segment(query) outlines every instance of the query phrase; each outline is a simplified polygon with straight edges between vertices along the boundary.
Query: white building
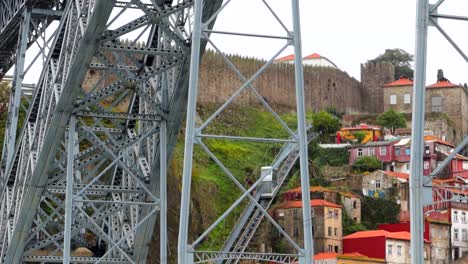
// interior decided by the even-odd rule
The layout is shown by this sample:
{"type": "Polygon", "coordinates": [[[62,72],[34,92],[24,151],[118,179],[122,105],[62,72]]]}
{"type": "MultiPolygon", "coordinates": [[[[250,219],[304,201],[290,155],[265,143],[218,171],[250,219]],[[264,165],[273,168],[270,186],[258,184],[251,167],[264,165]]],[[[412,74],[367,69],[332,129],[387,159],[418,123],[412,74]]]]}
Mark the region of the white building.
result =
{"type": "Polygon", "coordinates": [[[455,260],[459,258],[464,254],[468,254],[468,204],[464,203],[452,203],[451,214],[452,218],[451,235],[452,255],[452,259],[455,260]]]}
{"type": "MultiPolygon", "coordinates": [[[[316,53],[313,53],[303,58],[303,64],[307,66],[322,67],[327,67],[338,68],[331,60],[316,53]]],[[[275,60],[275,63],[287,63],[291,64],[294,63],[294,55],[292,54],[287,56],[279,58],[280,59],[275,60]]]]}

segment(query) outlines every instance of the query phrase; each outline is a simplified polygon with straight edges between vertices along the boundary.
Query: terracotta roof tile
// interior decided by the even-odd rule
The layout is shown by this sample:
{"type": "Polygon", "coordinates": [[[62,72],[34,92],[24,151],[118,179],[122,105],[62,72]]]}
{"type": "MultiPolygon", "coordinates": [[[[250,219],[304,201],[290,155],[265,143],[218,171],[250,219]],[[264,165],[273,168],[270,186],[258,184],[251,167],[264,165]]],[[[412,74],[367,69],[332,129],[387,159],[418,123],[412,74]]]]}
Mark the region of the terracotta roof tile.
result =
{"type": "MultiPolygon", "coordinates": [[[[310,186],[309,191],[312,192],[324,192],[335,193],[339,193],[344,196],[356,198],[360,198],[358,196],[352,193],[348,192],[341,191],[329,189],[325,187],[321,186],[310,186]]],[[[301,187],[296,187],[285,192],[288,193],[301,193],[302,191],[301,187]]]]}
{"type": "Polygon", "coordinates": [[[345,253],[337,256],[338,259],[346,259],[359,260],[363,260],[367,262],[367,261],[380,262],[384,263],[385,261],[385,259],[375,258],[371,258],[358,252],[355,252],[351,253],[345,253]]]}
{"type": "Polygon", "coordinates": [[[312,54],[307,56],[302,59],[315,59],[322,58],[322,56],[316,53],[314,53],[312,54]]]}
{"type": "MultiPolygon", "coordinates": [[[[340,208],[343,206],[336,204],[324,200],[318,199],[314,199],[310,201],[310,205],[314,207],[319,206],[323,206],[336,208],[340,208]]],[[[280,204],[275,208],[278,209],[283,209],[298,208],[302,208],[303,202],[301,201],[287,201],[280,204]]]]}
{"type": "Polygon", "coordinates": [[[400,240],[410,240],[410,233],[406,231],[401,231],[403,232],[389,232],[391,233],[387,235],[387,238],[390,238],[400,240]]]}
{"type": "Polygon", "coordinates": [[[427,86],[426,88],[450,88],[459,87],[459,85],[454,84],[448,81],[444,81],[446,80],[442,81],[438,81],[437,83],[427,86]]]}
{"type": "Polygon", "coordinates": [[[321,260],[332,259],[336,259],[336,258],[338,254],[333,252],[321,252],[323,253],[319,253],[314,256],[314,260],[321,260]]]}
{"type": "Polygon", "coordinates": [[[441,139],[437,137],[429,135],[425,135],[427,136],[424,136],[424,141],[434,141],[438,143],[453,147],[454,147],[454,145],[448,142],[444,141],[441,139]]]}
{"type": "Polygon", "coordinates": [[[409,179],[409,174],[405,173],[401,173],[389,171],[383,171],[383,173],[391,177],[406,179],[409,179]]]}
{"type": "Polygon", "coordinates": [[[392,82],[385,84],[384,83],[384,87],[391,87],[408,86],[413,86],[413,82],[414,83],[411,79],[405,77],[401,77],[401,78],[392,82]]]}
{"type": "Polygon", "coordinates": [[[276,62],[287,61],[293,61],[295,57],[294,54],[290,54],[290,55],[285,56],[277,59],[275,60],[276,62]]]}
{"type": "Polygon", "coordinates": [[[360,231],[347,236],[343,237],[343,239],[347,239],[362,238],[377,237],[382,236],[386,237],[390,232],[383,230],[371,230],[367,231],[360,231]]]}

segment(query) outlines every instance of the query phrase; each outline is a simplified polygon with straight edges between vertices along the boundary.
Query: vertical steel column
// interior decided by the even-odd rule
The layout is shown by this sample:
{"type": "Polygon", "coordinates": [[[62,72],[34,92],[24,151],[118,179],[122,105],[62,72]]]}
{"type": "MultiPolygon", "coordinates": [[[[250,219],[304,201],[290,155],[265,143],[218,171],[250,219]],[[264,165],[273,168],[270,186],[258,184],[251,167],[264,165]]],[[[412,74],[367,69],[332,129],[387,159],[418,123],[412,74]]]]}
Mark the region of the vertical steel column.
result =
{"type": "Polygon", "coordinates": [[[309,187],[310,183],[309,178],[308,164],[307,133],[305,122],[304,82],[303,77],[302,46],[300,21],[299,0],[292,0],[292,7],[294,50],[295,76],[296,102],[297,106],[298,138],[299,145],[298,147],[300,158],[300,163],[301,183],[303,207],[304,244],[304,263],[313,263],[314,250],[313,245],[313,237],[312,230],[313,220],[311,216],[310,199],[309,187]]]}
{"type": "Polygon", "coordinates": [[[18,125],[19,109],[20,110],[22,86],[24,75],[24,66],[28,40],[31,16],[31,9],[26,9],[23,14],[23,20],[21,26],[20,37],[18,41],[18,51],[16,61],[12,90],[8,114],[8,126],[6,130],[4,147],[3,149],[7,151],[3,153],[3,159],[6,159],[6,165],[7,171],[11,164],[16,144],[16,137],[18,125]]]}
{"type": "Polygon", "coordinates": [[[73,195],[74,173],[74,166],[75,144],[75,138],[76,118],[74,114],[70,118],[68,131],[67,154],[67,166],[66,185],[65,208],[64,238],[63,255],[63,263],[68,264],[70,263],[71,230],[73,209],[73,195]]]}
{"type": "MultiPolygon", "coordinates": [[[[159,141],[160,149],[160,264],[166,264],[168,255],[167,252],[168,237],[167,236],[167,121],[163,118],[160,124],[160,143],[159,141]]],[[[167,76],[165,73],[162,77],[162,90],[161,92],[162,106],[165,112],[167,109],[167,103],[168,97],[167,90],[167,76]]]]}
{"type": "Polygon", "coordinates": [[[427,38],[429,15],[429,7],[428,0],[417,0],[416,40],[415,57],[416,62],[415,67],[415,75],[413,93],[412,135],[411,140],[413,145],[411,149],[410,174],[410,206],[411,228],[411,251],[412,256],[411,263],[416,264],[424,264],[424,253],[423,234],[424,230],[423,215],[423,162],[424,140],[425,97],[425,84],[427,56],[427,38]]]}
{"type": "Polygon", "coordinates": [[[190,67],[189,85],[187,109],[187,119],[185,135],[184,158],[182,188],[181,200],[179,233],[178,246],[178,264],[184,264],[190,261],[189,257],[193,258],[193,255],[189,255],[188,248],[189,209],[192,171],[193,153],[193,149],[195,137],[195,123],[196,105],[199,68],[201,44],[202,22],[202,16],[203,0],[195,0],[194,7],[194,26],[192,34],[192,45],[190,67]]]}

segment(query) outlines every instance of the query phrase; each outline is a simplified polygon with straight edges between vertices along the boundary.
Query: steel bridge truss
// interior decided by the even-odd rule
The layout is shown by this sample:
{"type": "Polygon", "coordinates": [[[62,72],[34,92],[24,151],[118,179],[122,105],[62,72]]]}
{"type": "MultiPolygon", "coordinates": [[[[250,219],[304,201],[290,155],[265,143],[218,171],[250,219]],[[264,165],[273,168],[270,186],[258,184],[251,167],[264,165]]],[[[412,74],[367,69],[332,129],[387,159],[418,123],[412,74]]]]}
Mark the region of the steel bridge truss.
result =
{"type": "Polygon", "coordinates": [[[432,179],[437,176],[468,143],[468,138],[466,134],[464,140],[438,167],[426,180],[423,175],[424,122],[425,114],[425,98],[428,33],[429,26],[435,27],[461,56],[468,62],[468,56],[463,50],[444,29],[438,21],[443,20],[468,21],[468,17],[462,16],[439,13],[439,8],[447,1],[443,0],[437,0],[434,4],[430,4],[430,0],[417,0],[417,7],[416,39],[415,62],[415,77],[413,93],[412,139],[413,145],[411,149],[410,213],[411,221],[411,235],[412,263],[420,264],[424,263],[423,250],[423,230],[419,227],[423,226],[423,207],[424,203],[427,205],[433,202],[433,196],[439,199],[438,203],[462,200],[464,199],[459,191],[453,191],[443,186],[432,186],[432,179]]]}
{"type": "MultiPolygon", "coordinates": [[[[166,205],[166,164],[180,123],[178,118],[183,111],[183,73],[190,55],[190,28],[193,0],[177,1],[170,5],[167,1],[128,1],[85,0],[81,1],[67,1],[60,13],[60,21],[52,41],[45,40],[51,46],[40,51],[47,52],[41,76],[27,107],[27,114],[17,141],[11,135],[6,154],[8,164],[5,168],[2,183],[0,212],[1,263],[39,262],[46,263],[145,263],[156,219],[160,214],[161,228],[161,263],[167,262],[166,205]],[[133,12],[130,20],[121,18],[129,12],[133,12]],[[84,247],[89,251],[84,254],[75,249],[84,247]]],[[[22,30],[18,51],[14,88],[20,89],[24,70],[21,61],[27,46],[28,19],[34,14],[34,10],[28,10],[23,17],[22,30]]],[[[15,91],[10,108],[18,107],[19,92],[15,91]]],[[[9,130],[16,132],[16,127],[9,130]]]]}
{"type": "Polygon", "coordinates": [[[212,150],[207,142],[211,139],[222,140],[235,140],[288,145],[292,148],[296,148],[300,161],[303,202],[306,205],[310,204],[309,183],[307,160],[307,138],[303,90],[303,81],[299,9],[299,1],[292,0],[290,8],[293,19],[292,30],[288,29],[267,1],[261,1],[267,8],[276,21],[282,27],[284,34],[277,36],[239,32],[230,32],[208,29],[207,24],[217,16],[223,16],[222,12],[232,1],[225,1],[219,10],[211,18],[202,21],[203,13],[203,0],[195,0],[194,13],[194,25],[192,41],[192,50],[185,141],[185,151],[183,175],[178,252],[178,263],[206,263],[227,261],[229,263],[241,260],[253,260],[283,263],[311,263],[313,255],[312,224],[311,211],[309,206],[303,206],[304,232],[304,247],[299,246],[279,225],[267,212],[268,205],[262,205],[257,196],[267,175],[262,175],[251,186],[247,188],[237,179],[235,175],[212,150]],[[191,243],[188,242],[189,224],[190,193],[192,176],[194,145],[196,145],[211,158],[240,191],[241,195],[219,218],[191,243]],[[295,250],[294,254],[289,255],[270,253],[262,253],[244,252],[247,245],[243,246],[240,252],[229,246],[225,247],[226,251],[212,251],[208,252],[200,249],[201,244],[208,239],[210,234],[233,213],[235,209],[246,201],[258,212],[257,216],[268,220],[295,250]],[[214,113],[199,125],[195,125],[195,117],[198,85],[199,67],[199,58],[200,42],[205,39],[223,59],[226,64],[238,77],[242,84],[214,113]],[[273,116],[290,136],[285,138],[252,137],[225,135],[215,135],[206,133],[207,127],[229,107],[244,92],[251,92],[263,107],[273,116]],[[294,47],[295,63],[295,75],[297,110],[297,123],[298,133],[293,132],[290,128],[273,109],[254,86],[255,81],[274,61],[289,46],[294,47]],[[210,37],[218,34],[236,36],[241,36],[248,41],[255,38],[284,40],[284,45],[251,77],[245,76],[238,70],[233,62],[221,50],[210,37]]]}

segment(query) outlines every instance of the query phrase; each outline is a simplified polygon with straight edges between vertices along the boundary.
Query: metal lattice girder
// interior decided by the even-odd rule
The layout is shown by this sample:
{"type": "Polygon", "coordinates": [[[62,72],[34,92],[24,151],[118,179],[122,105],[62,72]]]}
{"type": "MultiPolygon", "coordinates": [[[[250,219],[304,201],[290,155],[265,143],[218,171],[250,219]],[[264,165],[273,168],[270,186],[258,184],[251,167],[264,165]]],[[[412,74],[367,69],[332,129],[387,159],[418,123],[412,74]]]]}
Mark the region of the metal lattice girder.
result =
{"type": "Polygon", "coordinates": [[[219,260],[237,261],[241,259],[245,260],[264,261],[270,263],[281,263],[288,264],[299,263],[300,256],[291,254],[282,254],[260,253],[245,252],[240,253],[232,252],[218,252],[200,251],[194,253],[194,259],[193,263],[210,263],[215,262],[219,260]]]}
{"type": "MultiPolygon", "coordinates": [[[[17,50],[16,47],[17,40],[19,39],[20,27],[22,16],[27,9],[31,10],[38,9],[52,11],[48,14],[41,14],[48,17],[45,24],[47,24],[56,18],[52,14],[53,10],[63,10],[63,1],[47,0],[4,0],[0,2],[0,80],[13,64],[15,60],[17,50]]],[[[33,29],[29,31],[29,38],[28,47],[33,43],[35,38],[37,38],[40,32],[33,29]]]]}
{"type": "MultiPolygon", "coordinates": [[[[144,263],[157,214],[164,196],[159,191],[160,174],[165,174],[164,166],[173,148],[185,108],[187,85],[187,73],[190,37],[191,1],[176,1],[170,6],[159,6],[138,1],[117,2],[105,0],[67,1],[51,50],[32,99],[10,170],[6,174],[1,204],[0,225],[1,260],[5,263],[17,263],[23,261],[41,262],[114,263],[144,263]],[[140,15],[114,28],[113,24],[129,9],[139,9],[140,15]],[[92,257],[68,257],[68,251],[77,247],[86,247],[91,250],[92,257]],[[114,4],[119,7],[117,16],[108,19],[114,4]],[[129,33],[139,34],[130,41],[124,40],[129,33]],[[68,122],[76,119],[76,125],[68,122]],[[139,43],[143,36],[145,44],[139,43]],[[165,142],[167,132],[167,145],[159,142],[165,142]]],[[[205,6],[210,15],[220,1],[215,0],[205,6]]]]}
{"type": "MultiPolygon", "coordinates": [[[[232,1],[227,1],[212,18],[204,19],[203,14],[203,0],[195,0],[194,13],[194,25],[192,41],[192,52],[190,72],[189,95],[187,107],[188,111],[186,126],[185,149],[182,190],[181,216],[178,243],[179,263],[199,263],[223,260],[256,259],[284,263],[290,263],[285,260],[268,257],[272,254],[231,252],[232,247],[226,246],[228,251],[207,253],[198,249],[202,242],[206,240],[212,231],[217,228],[246,198],[261,215],[269,221],[297,252],[296,257],[305,263],[313,261],[313,247],[310,206],[303,206],[304,232],[304,248],[299,247],[268,213],[265,208],[252,192],[262,189],[262,183],[268,174],[263,175],[246,189],[233,174],[211,150],[206,143],[207,139],[228,140],[241,140],[249,142],[259,142],[273,144],[295,144],[299,154],[304,204],[309,204],[310,199],[308,190],[309,186],[307,159],[307,142],[303,88],[303,81],[299,10],[298,0],[290,1],[293,20],[292,30],[289,30],[266,1],[262,1],[269,10],[278,23],[284,30],[284,36],[275,36],[238,32],[214,31],[206,27],[206,24],[216,17],[232,1]],[[241,192],[240,197],[235,200],[221,216],[190,244],[188,240],[189,229],[190,195],[194,148],[195,143],[208,155],[241,192]],[[265,138],[225,135],[211,135],[202,133],[213,120],[214,120],[246,90],[252,92],[259,102],[278,122],[291,138],[265,138]],[[235,72],[242,84],[218,109],[199,126],[195,124],[199,68],[199,54],[202,39],[206,39],[216,52],[222,55],[225,63],[235,72]],[[258,76],[262,74],[288,46],[294,46],[296,95],[297,109],[297,124],[298,132],[296,135],[272,108],[253,85],[258,76]],[[244,76],[209,37],[214,34],[220,34],[250,38],[277,39],[285,40],[285,44],[249,79],[244,76]]],[[[248,240],[249,235],[242,236],[248,240]]],[[[269,173],[273,172],[270,167],[269,173]]]]}

